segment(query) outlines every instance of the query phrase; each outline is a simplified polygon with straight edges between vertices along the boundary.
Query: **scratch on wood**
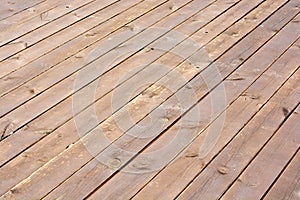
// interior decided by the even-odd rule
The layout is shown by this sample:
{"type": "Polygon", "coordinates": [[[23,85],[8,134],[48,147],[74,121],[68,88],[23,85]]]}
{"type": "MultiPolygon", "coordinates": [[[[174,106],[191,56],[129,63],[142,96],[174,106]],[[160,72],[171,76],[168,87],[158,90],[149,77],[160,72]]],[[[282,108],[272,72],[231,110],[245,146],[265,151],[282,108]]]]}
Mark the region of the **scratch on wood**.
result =
{"type": "Polygon", "coordinates": [[[40,19],[43,21],[49,21],[51,20],[47,19],[48,15],[48,12],[45,12],[40,14],[40,19]]]}
{"type": "Polygon", "coordinates": [[[238,77],[234,78],[229,78],[226,80],[232,81],[236,81],[245,80],[245,78],[241,77],[238,77]]]}
{"type": "Polygon", "coordinates": [[[246,96],[254,100],[260,99],[260,95],[256,95],[245,93],[240,96],[246,96]]]}
{"type": "Polygon", "coordinates": [[[8,122],[4,127],[4,128],[1,134],[0,140],[2,140],[6,138],[7,137],[12,134],[12,130],[13,124],[12,122],[8,122]]]}
{"type": "Polygon", "coordinates": [[[199,156],[199,152],[194,152],[190,151],[192,152],[187,152],[185,155],[186,158],[193,158],[199,156]]]}

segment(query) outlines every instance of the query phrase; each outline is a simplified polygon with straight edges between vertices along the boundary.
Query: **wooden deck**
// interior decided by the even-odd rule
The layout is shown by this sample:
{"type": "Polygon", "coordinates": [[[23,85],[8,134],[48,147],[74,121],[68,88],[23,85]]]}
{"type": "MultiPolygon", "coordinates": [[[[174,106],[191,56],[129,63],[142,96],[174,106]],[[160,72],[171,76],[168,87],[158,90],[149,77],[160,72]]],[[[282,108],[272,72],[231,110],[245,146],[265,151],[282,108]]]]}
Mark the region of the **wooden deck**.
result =
{"type": "Polygon", "coordinates": [[[0,11],[0,199],[50,199],[225,199],[253,200],[258,199],[300,199],[300,69],[300,0],[63,0],[3,0],[0,11]]]}

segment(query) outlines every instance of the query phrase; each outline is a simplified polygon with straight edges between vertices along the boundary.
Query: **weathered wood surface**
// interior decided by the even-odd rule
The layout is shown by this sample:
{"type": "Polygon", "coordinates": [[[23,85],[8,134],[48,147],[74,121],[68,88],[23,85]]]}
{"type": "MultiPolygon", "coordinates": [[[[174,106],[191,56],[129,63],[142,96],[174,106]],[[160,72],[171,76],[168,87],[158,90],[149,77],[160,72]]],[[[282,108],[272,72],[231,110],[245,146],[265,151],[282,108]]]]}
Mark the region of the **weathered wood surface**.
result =
{"type": "Polygon", "coordinates": [[[18,1],[3,1],[0,14],[0,199],[192,199],[300,199],[299,173],[300,122],[299,115],[300,85],[300,0],[104,0],[75,1],[42,0],[18,1]]]}

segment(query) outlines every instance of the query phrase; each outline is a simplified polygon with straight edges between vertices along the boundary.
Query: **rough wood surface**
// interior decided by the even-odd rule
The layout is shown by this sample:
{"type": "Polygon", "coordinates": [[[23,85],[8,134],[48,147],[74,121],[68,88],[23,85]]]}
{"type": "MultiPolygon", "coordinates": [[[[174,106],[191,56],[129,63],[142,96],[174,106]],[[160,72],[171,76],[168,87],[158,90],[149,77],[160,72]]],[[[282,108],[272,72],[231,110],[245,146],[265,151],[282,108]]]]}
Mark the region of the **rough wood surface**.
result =
{"type": "Polygon", "coordinates": [[[186,199],[299,199],[299,120],[300,14],[300,0],[75,0],[34,0],[26,1],[4,0],[0,10],[0,199],[186,199]]]}

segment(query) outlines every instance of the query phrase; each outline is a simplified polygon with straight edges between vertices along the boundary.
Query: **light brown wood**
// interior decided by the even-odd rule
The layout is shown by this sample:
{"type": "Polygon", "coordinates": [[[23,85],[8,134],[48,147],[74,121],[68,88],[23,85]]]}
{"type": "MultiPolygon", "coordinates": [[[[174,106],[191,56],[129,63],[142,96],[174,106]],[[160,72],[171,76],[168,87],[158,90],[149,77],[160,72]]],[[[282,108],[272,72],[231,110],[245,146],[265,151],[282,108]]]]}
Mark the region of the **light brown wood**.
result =
{"type": "MultiPolygon", "coordinates": [[[[300,122],[299,124],[300,117],[298,114],[292,113],[285,124],[283,125],[267,145],[259,153],[252,162],[251,165],[246,168],[236,181],[222,197],[221,199],[259,198],[261,198],[266,190],[270,187],[272,183],[275,179],[278,173],[283,170],[285,166],[288,162],[299,149],[300,137],[299,138],[300,122]],[[256,181],[262,176],[265,178],[261,179],[258,184],[256,181]]],[[[299,110],[299,107],[296,109],[299,110]]],[[[299,94],[298,97],[299,100],[299,94]]]]}
{"type": "MultiPolygon", "coordinates": [[[[241,127],[248,121],[252,113],[257,111],[257,109],[261,106],[260,101],[266,98],[261,96],[259,99],[254,96],[248,95],[250,96],[243,96],[237,100],[237,103],[233,103],[226,111],[226,119],[224,128],[218,139],[218,142],[212,151],[204,158],[197,156],[191,157],[189,156],[190,152],[198,152],[206,137],[210,133],[209,129],[201,133],[200,135],[185,152],[184,154],[179,156],[178,158],[146,185],[136,197],[138,199],[142,198],[146,196],[150,198],[157,198],[165,194],[172,197],[176,197],[189,183],[192,179],[186,177],[195,177],[215,155],[219,153],[219,152],[234,135],[235,131],[239,131],[241,127]],[[168,185],[166,194],[156,186],[162,186],[164,185],[168,185]],[[246,119],[243,118],[237,114],[240,113],[250,114],[246,119]],[[244,120],[241,124],[236,123],[238,115],[239,119],[244,120]],[[250,108],[244,101],[253,102],[250,108]],[[231,114],[229,114],[231,109],[238,113],[231,114]],[[226,121],[233,123],[226,127],[226,121]],[[245,109],[243,112],[238,112],[241,107],[245,109]],[[176,171],[178,175],[170,176],[176,171]]],[[[242,74],[243,69],[247,71],[251,60],[259,62],[260,59],[254,56],[249,60],[242,67],[235,71],[237,73],[242,74]]],[[[210,104],[209,100],[200,102],[203,106],[203,111],[210,104]]],[[[266,75],[267,79],[263,79],[263,84],[269,84],[271,77],[266,75]]],[[[230,85],[237,85],[231,82],[235,82],[236,81],[232,81],[228,82],[228,89],[230,85]]],[[[243,84],[244,80],[240,80],[238,90],[243,84]]],[[[281,42],[285,37],[281,35],[281,42]]],[[[276,35],[273,39],[274,43],[276,40],[276,35]]],[[[261,51],[258,55],[264,55],[261,51]]],[[[266,87],[260,83],[262,88],[266,87]]],[[[298,66],[293,66],[295,70],[298,66]]],[[[267,60],[266,55],[263,59],[267,60]]],[[[254,65],[258,67],[260,65],[256,64],[254,65]]],[[[235,91],[231,89],[226,91],[235,91]]],[[[258,88],[253,86],[256,90],[258,88]]],[[[214,123],[218,124],[218,121],[214,123]]],[[[272,39],[270,44],[272,44],[272,39]]],[[[279,81],[279,86],[281,85],[279,81]]]]}
{"type": "Polygon", "coordinates": [[[166,199],[273,198],[297,198],[297,160],[299,149],[298,137],[299,87],[300,5],[298,0],[156,0],[96,0],[82,1],[34,0],[21,3],[11,0],[4,3],[0,10],[0,199],[166,199]]]}
{"type": "Polygon", "coordinates": [[[81,0],[73,0],[75,1],[67,2],[63,2],[63,4],[59,4],[58,1],[53,1],[57,3],[53,5],[50,4],[51,7],[45,12],[39,15],[24,21],[16,21],[18,22],[11,24],[14,26],[5,27],[5,31],[2,31],[2,33],[0,37],[1,42],[0,43],[1,46],[11,41],[16,38],[21,36],[26,33],[31,31],[39,27],[48,23],[48,22],[58,18],[72,11],[74,6],[75,9],[88,3],[90,3],[89,2],[81,0]]]}
{"type": "MultiPolygon", "coordinates": [[[[11,180],[6,182],[7,186],[0,187],[4,189],[4,188],[10,187],[8,186],[14,182],[17,183],[16,181],[18,181],[22,180],[21,177],[25,177],[24,178],[34,171],[33,169],[36,169],[40,167],[52,158],[51,155],[56,155],[60,152],[64,150],[69,144],[70,141],[74,141],[74,142],[79,139],[77,134],[76,132],[76,128],[73,121],[69,121],[71,122],[66,126],[62,127],[62,128],[57,130],[55,134],[50,138],[47,140],[43,141],[37,146],[36,146],[28,151],[23,153],[23,154],[27,155],[31,155],[35,154],[36,156],[32,157],[30,156],[25,156],[25,160],[26,160],[30,161],[28,162],[24,162],[24,157],[22,156],[18,158],[22,158],[18,161],[16,160],[19,164],[26,165],[30,165],[31,167],[32,168],[28,167],[27,169],[29,173],[27,173],[23,171],[23,173],[17,176],[11,176],[11,178],[6,177],[6,180],[12,179],[11,180]],[[43,153],[39,147],[39,146],[42,147],[46,145],[55,146],[56,150],[53,149],[53,151],[49,153],[49,157],[47,158],[43,154],[43,158],[40,163],[35,163],[33,166],[31,161],[28,160],[33,159],[36,160],[40,160],[37,155],[36,153],[43,153]],[[65,143],[61,141],[57,141],[58,138],[61,138],[61,134],[68,134],[69,139],[66,137],[64,137],[65,143]]],[[[151,18],[145,18],[150,20],[149,21],[145,20],[143,21],[144,23],[151,23],[151,18]]],[[[184,5],[184,1],[178,1],[178,5],[184,5]]],[[[6,165],[3,168],[11,169],[11,166],[6,165]]],[[[3,174],[7,174],[9,177],[10,175],[4,172],[6,170],[2,170],[3,174]]],[[[168,7],[164,7],[165,9],[170,10],[169,5],[168,7]]],[[[103,115],[107,115],[107,113],[100,113],[103,115]]],[[[26,110],[26,107],[28,108],[28,105],[24,107],[26,110]]],[[[203,4],[199,4],[200,7],[203,4]]],[[[109,113],[109,110],[105,111],[109,113]]],[[[89,114],[87,111],[85,114],[89,114]]],[[[87,129],[88,131],[88,127],[84,127],[87,129]]],[[[51,188],[45,188],[48,190],[51,188]]],[[[202,3],[205,5],[206,2],[202,3]]],[[[182,19],[179,19],[179,23],[180,21],[182,19]]],[[[109,102],[111,101],[107,101],[105,102],[109,102]]],[[[106,98],[109,99],[111,98],[106,98]]]]}
{"type": "MultiPolygon", "coordinates": [[[[139,174],[123,173],[119,173],[92,196],[95,200],[100,197],[109,199],[116,197],[115,195],[122,194],[123,197],[129,198],[134,195],[136,191],[148,182],[145,182],[158,173],[157,172],[151,173],[139,174]]],[[[201,197],[211,199],[216,199],[218,195],[222,194],[221,188],[218,188],[218,182],[220,187],[226,187],[225,182],[214,181],[214,177],[208,175],[212,173],[220,179],[230,175],[234,172],[238,173],[235,165],[234,171],[230,170],[230,166],[227,164],[225,169],[228,169],[228,175],[222,175],[217,171],[223,164],[218,163],[213,165],[215,168],[209,171],[203,171],[200,175],[208,178],[205,180],[202,178],[193,184],[195,190],[189,193],[195,196],[188,196],[185,192],[182,199],[186,199],[193,198],[197,199],[201,197]],[[201,188],[208,188],[205,190],[201,188]],[[203,183],[207,183],[204,186],[203,183]]],[[[258,103],[260,103],[267,97],[263,97],[259,101],[248,99],[245,106],[245,97],[240,97],[240,99],[233,103],[226,113],[229,122],[225,124],[229,135],[240,129],[255,112],[258,103]],[[239,123],[235,119],[238,115],[239,123]],[[243,113],[239,110],[243,109],[243,113]]],[[[284,118],[281,102],[277,102],[288,95],[287,91],[293,92],[295,85],[289,85],[289,91],[285,88],[281,89],[279,95],[275,95],[279,97],[276,103],[271,100],[270,107],[265,109],[269,116],[273,115],[272,124],[276,119],[280,123],[284,118]]],[[[187,158],[179,158],[184,162],[176,161],[182,165],[180,167],[172,169],[172,164],[170,165],[170,169],[165,170],[171,173],[178,173],[180,177],[183,173],[179,173],[184,170],[183,165],[187,158]]],[[[149,152],[159,148],[171,140],[170,136],[166,136],[157,144],[153,144],[148,151],[149,152]]],[[[256,123],[266,116],[262,115],[262,116],[257,117],[257,121],[253,122],[251,128],[248,128],[241,133],[241,137],[246,137],[246,133],[251,134],[251,129],[255,126],[261,125],[261,123],[256,123]]],[[[284,106],[291,108],[298,103],[294,93],[291,93],[291,102],[286,102],[284,106]]],[[[154,198],[152,191],[147,190],[141,194],[141,197],[145,197],[154,198]]],[[[159,185],[164,186],[163,182],[150,183],[150,186],[156,187],[158,190],[159,185]]],[[[227,151],[219,155],[223,157],[233,155],[227,151]]],[[[193,150],[192,148],[184,155],[192,154],[193,150]]],[[[171,180],[175,181],[174,187],[179,187],[176,184],[176,176],[171,180]]],[[[140,160],[135,161],[129,167],[134,166],[140,160]]],[[[197,166],[197,163],[193,164],[189,163],[192,167],[197,166]]],[[[255,95],[254,91],[249,90],[253,96],[255,95]]],[[[170,173],[168,177],[166,174],[166,180],[171,177],[170,173]]],[[[196,167],[193,171],[199,168],[201,163],[198,163],[199,167],[196,167]]],[[[283,66],[277,65],[280,70],[283,66]]],[[[162,182],[164,177],[159,177],[162,182]]],[[[221,133],[225,135],[225,130],[221,133]]],[[[298,79],[293,82],[296,84],[298,79]]],[[[273,72],[269,72],[269,74],[273,74],[273,72]]],[[[228,147],[228,151],[232,149],[228,147]]],[[[198,157],[196,153],[194,157],[198,157]]],[[[256,86],[251,88],[256,89],[256,86]]],[[[172,132],[168,135],[173,135],[172,132]]],[[[256,146],[258,147],[256,140],[256,146]]],[[[183,177],[187,178],[187,175],[183,177]]],[[[177,181],[183,181],[181,179],[177,181]]],[[[163,196],[163,193],[159,194],[163,196]]],[[[200,162],[199,160],[195,162],[200,162]]]]}
{"type": "MultiPolygon", "coordinates": [[[[66,182],[67,183],[63,186],[62,187],[61,195],[65,194],[64,190],[66,185],[70,186],[70,189],[71,191],[75,190],[71,188],[74,183],[74,182],[78,181],[76,179],[76,177],[86,176],[83,174],[94,174],[90,176],[95,176],[94,172],[96,174],[98,169],[90,170],[90,165],[89,167],[85,166],[79,173],[81,175],[76,176],[71,182],[71,180],[66,182]],[[97,171],[94,171],[95,170],[97,171]]],[[[103,175],[102,177],[97,178],[93,178],[92,180],[89,178],[87,178],[87,181],[96,182],[100,183],[98,182],[107,175],[103,175]]],[[[120,155],[120,158],[118,155],[118,159],[123,159],[127,159],[125,154],[123,158],[123,155],[120,155]]],[[[96,161],[91,163],[91,166],[94,166],[96,168],[94,165],[96,161]]],[[[79,190],[80,186],[75,187],[77,188],[76,190],[79,190]]],[[[125,140],[126,142],[125,135],[124,139],[121,139],[121,141],[125,140]]],[[[110,171],[106,173],[108,173],[108,174],[113,172],[111,171],[110,171]]],[[[101,164],[99,164],[98,167],[101,167],[101,164]]],[[[82,180],[79,181],[82,183],[82,180]]],[[[50,198],[50,199],[55,197],[56,196],[50,198]]],[[[68,156],[66,155],[66,157],[70,157],[68,156]]],[[[113,131],[116,132],[116,130],[113,131]]],[[[126,146],[126,144],[123,145],[126,146]]],[[[172,121],[171,118],[170,120],[172,121]]],[[[94,136],[96,133],[95,131],[95,133],[94,136]]],[[[135,143],[134,145],[136,145],[135,143]]],[[[93,185],[92,183],[91,185],[93,185]]]]}
{"type": "Polygon", "coordinates": [[[22,13],[22,14],[28,10],[33,9],[31,8],[36,7],[45,2],[47,1],[45,0],[33,0],[31,1],[26,1],[22,2],[14,1],[3,1],[1,2],[0,17],[0,21],[5,21],[5,19],[11,19],[12,16],[22,13]]]}
{"type": "MultiPolygon", "coordinates": [[[[102,10],[106,10],[110,9],[110,6],[114,7],[116,3],[122,8],[119,2],[113,1],[106,1],[108,2],[102,1],[100,5],[98,1],[91,1],[86,4],[59,18],[51,21],[47,24],[36,29],[16,39],[4,46],[0,48],[0,59],[1,61],[16,54],[25,49],[27,49],[38,42],[61,30],[65,29],[79,21],[88,21],[88,20],[82,20],[88,17],[93,16],[89,21],[93,21],[91,19],[98,16],[97,13],[102,10]]],[[[83,28],[73,27],[73,32],[69,31],[69,35],[68,40],[72,39],[72,34],[76,34],[76,29],[84,30],[85,26],[81,25],[83,28]]],[[[53,40],[53,42],[58,42],[65,37],[56,37],[58,41],[53,40]]],[[[37,8],[34,8],[34,13],[38,13],[37,8]]],[[[112,10],[113,14],[118,13],[118,11],[112,10]]],[[[31,61],[30,58],[27,58],[27,62],[31,61]]],[[[34,51],[35,48],[30,48],[31,51],[34,51]]],[[[61,44],[56,46],[60,46],[64,43],[59,43],[61,44]]],[[[40,15],[43,13],[39,11],[40,15]]],[[[93,27],[91,22],[88,23],[91,23],[91,27],[93,27]]],[[[82,22],[78,24],[83,24],[82,22]]],[[[53,1],[50,2],[53,3],[53,1]]],[[[24,18],[24,16],[21,17],[24,18]]]]}
{"type": "MultiPolygon", "coordinates": [[[[151,51],[145,50],[148,52],[143,51],[137,56],[134,57],[134,59],[130,59],[126,61],[116,68],[112,70],[106,74],[101,78],[101,86],[97,88],[97,99],[103,96],[105,93],[110,91],[110,86],[114,85],[121,77],[129,71],[134,69],[134,67],[140,64],[137,62],[150,63],[158,58],[164,54],[164,52],[151,51]],[[117,73],[117,75],[113,75],[117,73]]],[[[71,107],[63,106],[62,107],[60,103],[57,108],[51,110],[44,115],[46,115],[55,119],[51,125],[53,125],[53,127],[47,129],[52,130],[56,128],[56,124],[61,120],[63,124],[65,118],[60,119],[56,119],[52,115],[59,115],[58,110],[64,109],[64,117],[68,116],[71,119],[72,115],[71,107]]],[[[39,124],[44,123],[36,120],[30,124],[24,129],[29,135],[28,126],[31,131],[34,129],[41,130],[46,129],[39,124]],[[40,127],[42,128],[37,128],[37,126],[40,127]]],[[[107,95],[108,97],[105,98],[105,101],[103,100],[97,103],[96,106],[97,107],[104,104],[109,104],[111,96],[107,95]]],[[[159,63],[163,64],[164,63],[171,59],[172,55],[168,55],[163,58],[159,59],[159,63]]],[[[2,151],[8,151],[13,152],[12,148],[20,148],[20,146],[11,146],[9,148],[5,145],[2,151]]],[[[63,105],[70,104],[73,99],[69,98],[64,101],[63,105]]],[[[185,30],[185,25],[183,30],[180,25],[177,29],[178,31],[185,30]]],[[[14,140],[8,138],[6,144],[10,143],[14,140]]],[[[47,117],[40,117],[44,120],[47,120],[47,117]]],[[[31,135],[35,138],[38,136],[35,134],[31,135]]],[[[214,5],[210,7],[214,10],[214,5]]],[[[203,17],[196,15],[199,17],[203,20],[203,17]]],[[[194,28],[189,31],[194,32],[194,28]]],[[[43,134],[41,134],[39,138],[43,136],[43,134]]],[[[124,91],[126,88],[122,87],[124,91]]],[[[217,35],[219,32],[214,33],[217,35]]],[[[219,8],[221,6],[217,4],[219,8]]],[[[226,3],[225,6],[229,6],[226,3]]],[[[140,77],[143,75],[137,75],[140,77]]],[[[212,37],[212,35],[207,37],[212,37]]],[[[148,73],[147,71],[143,73],[148,73]]],[[[103,114],[101,115],[105,118],[103,114]]],[[[88,105],[88,102],[85,104],[88,105]]],[[[221,31],[222,29],[220,25],[221,31]]],[[[19,134],[18,132],[15,134],[19,134]]],[[[170,65],[171,63],[167,64],[170,65]]],[[[155,46],[155,44],[152,45],[155,46]]],[[[203,12],[204,13],[207,11],[203,12]]]]}
{"type": "MultiPolygon", "coordinates": [[[[139,1],[129,1],[120,5],[120,3],[112,4],[114,2],[109,0],[100,4],[96,2],[98,6],[96,7],[89,4],[62,17],[56,20],[52,21],[48,24],[37,29],[13,41],[13,45],[9,44],[0,49],[0,54],[4,57],[11,56],[11,57],[1,62],[0,67],[3,69],[0,74],[2,82],[1,84],[6,90],[4,81],[14,77],[16,82],[10,90],[14,89],[21,81],[25,82],[40,74],[42,72],[72,56],[81,50],[95,42],[95,37],[99,40],[103,38],[97,34],[92,37],[87,37],[87,34],[91,36],[93,32],[102,31],[109,27],[114,20],[115,24],[119,20],[124,22],[124,14],[120,16],[118,14],[125,11],[139,1]],[[56,33],[54,32],[57,30],[57,26],[62,26],[80,18],[84,19],[83,20],[56,33]],[[41,69],[31,74],[25,74],[38,67],[37,63],[44,63],[45,66],[41,66],[41,69]],[[22,45],[24,50],[18,53],[17,53],[22,45]],[[96,9],[100,9],[97,13],[92,14],[96,9]],[[74,51],[70,51],[70,47],[74,47],[74,51]],[[12,51],[18,54],[10,55],[12,51]],[[42,40],[45,37],[50,36],[49,38],[42,40]],[[112,13],[106,11],[111,9],[112,13]],[[104,8],[111,3],[111,6],[104,8]],[[14,66],[7,67],[7,65],[12,65],[14,66]],[[54,42],[49,43],[49,40],[54,42]],[[112,20],[108,22],[109,18],[112,20]],[[20,80],[16,79],[18,76],[20,80]],[[52,36],[51,33],[55,33],[52,36]],[[22,70],[19,73],[18,70],[22,70]]],[[[120,24],[116,24],[115,27],[111,27],[105,32],[103,32],[104,36],[114,30],[120,27],[120,24]]],[[[4,94],[2,89],[1,97],[4,94]]]]}
{"type": "MultiPolygon", "coordinates": [[[[299,174],[300,164],[299,149],[297,153],[291,162],[286,168],[279,178],[272,187],[271,189],[264,198],[265,199],[276,199],[274,198],[281,199],[295,199],[299,198],[299,192],[300,188],[299,183],[300,176],[299,174]]],[[[297,111],[295,111],[295,114],[297,114],[297,111]]]]}
{"type": "MultiPolygon", "coordinates": [[[[298,103],[297,95],[293,92],[298,89],[296,84],[290,86],[289,83],[285,84],[289,86],[289,88],[283,87],[275,95],[279,97],[275,101],[271,99],[266,103],[260,100],[256,101],[253,101],[252,105],[247,105],[248,108],[239,112],[242,114],[234,113],[239,116],[238,120],[234,120],[234,126],[230,123],[224,125],[229,127],[231,127],[221,134],[231,134],[228,132],[233,132],[233,128],[237,130],[242,127],[235,128],[233,127],[237,124],[241,125],[251,119],[251,120],[234,138],[219,154],[193,181],[179,197],[179,199],[199,198],[201,197],[209,199],[219,199],[230,185],[267,142],[285,119],[285,115],[282,110],[284,108],[291,111],[298,103]],[[246,112],[250,108],[255,111],[255,104],[266,104],[253,119],[250,118],[250,112],[246,112]],[[246,115],[246,118],[241,115],[246,115]],[[225,170],[224,172],[220,170],[225,170]]],[[[266,87],[270,91],[260,90],[256,89],[264,88],[259,85],[262,81],[256,83],[245,93],[246,97],[242,97],[236,101],[236,105],[232,104],[233,108],[245,108],[244,98],[247,98],[247,94],[260,99],[265,99],[265,94],[272,94],[274,90],[271,90],[276,83],[280,79],[277,74],[283,74],[286,72],[292,73],[298,65],[299,61],[295,60],[294,61],[295,55],[299,53],[299,49],[294,46],[286,55],[285,59],[271,67],[266,76],[276,77],[276,81],[272,82],[272,86],[266,87]],[[291,70],[280,71],[287,62],[287,66],[292,67],[291,70]]],[[[292,81],[297,83],[299,77],[295,77],[297,81],[292,81]]],[[[290,75],[288,73],[285,77],[290,75]]]]}

